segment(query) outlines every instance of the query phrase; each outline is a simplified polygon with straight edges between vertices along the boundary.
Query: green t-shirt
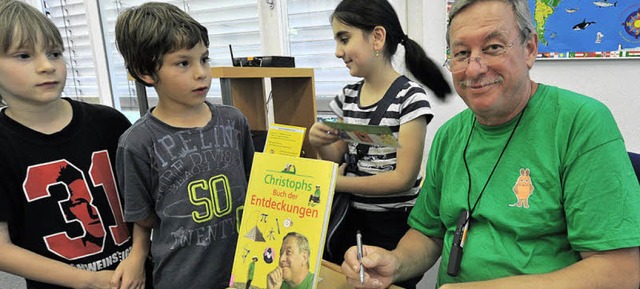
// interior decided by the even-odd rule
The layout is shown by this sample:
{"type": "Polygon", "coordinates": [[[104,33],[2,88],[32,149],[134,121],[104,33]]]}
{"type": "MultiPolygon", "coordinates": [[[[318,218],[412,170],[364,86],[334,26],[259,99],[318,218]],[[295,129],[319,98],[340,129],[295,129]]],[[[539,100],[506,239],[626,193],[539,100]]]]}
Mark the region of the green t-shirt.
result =
{"type": "Polygon", "coordinates": [[[286,282],[283,282],[280,288],[281,289],[311,289],[313,284],[314,274],[310,272],[309,272],[303,281],[297,286],[293,287],[289,286],[286,282]]]}
{"type": "Polygon", "coordinates": [[[468,147],[466,157],[471,178],[470,182],[463,160],[463,152],[474,121],[473,113],[468,108],[443,125],[436,134],[428,158],[425,182],[408,222],[410,226],[426,235],[444,240],[441,264],[438,275],[439,284],[486,280],[515,275],[543,273],[566,267],[580,260],[580,251],[601,251],[640,245],[640,187],[635,176],[620,133],[610,111],[601,102],[572,92],[541,84],[528,104],[521,121],[473,213],[463,253],[460,272],[456,278],[446,274],[453,236],[461,211],[473,207],[519,117],[503,125],[492,127],[482,126],[476,122],[468,147]],[[468,198],[469,183],[471,183],[471,192],[468,198]],[[522,186],[515,186],[520,178],[522,186]],[[532,186],[525,183],[528,177],[532,186]]]}
{"type": "Polygon", "coordinates": [[[252,260],[250,264],[249,263],[248,274],[247,280],[252,280],[254,276],[255,268],[255,266],[256,262],[252,260]]]}

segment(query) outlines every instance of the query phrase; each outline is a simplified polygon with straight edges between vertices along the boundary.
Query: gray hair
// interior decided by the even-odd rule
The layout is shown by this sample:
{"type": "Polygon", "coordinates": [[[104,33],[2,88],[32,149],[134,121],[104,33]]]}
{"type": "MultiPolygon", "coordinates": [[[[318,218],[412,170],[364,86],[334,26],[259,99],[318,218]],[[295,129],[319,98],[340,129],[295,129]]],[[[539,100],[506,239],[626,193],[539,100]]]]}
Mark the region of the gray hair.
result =
{"type": "Polygon", "coordinates": [[[480,2],[493,1],[499,1],[511,6],[515,16],[517,25],[520,32],[522,43],[526,42],[535,30],[535,25],[534,27],[532,16],[529,9],[527,0],[456,0],[449,13],[446,36],[447,45],[450,45],[450,25],[454,18],[461,12],[473,4],[480,2]]]}
{"type": "MultiPolygon", "coordinates": [[[[285,235],[283,239],[283,243],[288,238],[295,238],[296,242],[297,245],[300,252],[305,252],[309,258],[310,255],[310,247],[308,239],[303,235],[299,233],[295,232],[289,232],[289,233],[285,235]]],[[[310,267],[309,263],[309,259],[308,257],[307,260],[307,265],[308,269],[310,267]]]]}

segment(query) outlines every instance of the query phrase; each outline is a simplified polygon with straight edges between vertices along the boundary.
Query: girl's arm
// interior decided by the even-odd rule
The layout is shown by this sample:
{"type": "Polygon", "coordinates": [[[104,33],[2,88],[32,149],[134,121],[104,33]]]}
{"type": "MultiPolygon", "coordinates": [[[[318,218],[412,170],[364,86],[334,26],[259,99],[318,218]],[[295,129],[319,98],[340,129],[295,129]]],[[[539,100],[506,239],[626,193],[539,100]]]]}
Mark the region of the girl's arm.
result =
{"type": "Polygon", "coordinates": [[[425,117],[420,117],[400,125],[398,141],[400,145],[397,151],[397,162],[395,170],[370,176],[358,176],[354,177],[344,176],[338,176],[336,188],[336,191],[341,191],[361,194],[378,195],[385,195],[410,190],[414,185],[419,172],[422,161],[426,135],[427,122],[425,117]]]}

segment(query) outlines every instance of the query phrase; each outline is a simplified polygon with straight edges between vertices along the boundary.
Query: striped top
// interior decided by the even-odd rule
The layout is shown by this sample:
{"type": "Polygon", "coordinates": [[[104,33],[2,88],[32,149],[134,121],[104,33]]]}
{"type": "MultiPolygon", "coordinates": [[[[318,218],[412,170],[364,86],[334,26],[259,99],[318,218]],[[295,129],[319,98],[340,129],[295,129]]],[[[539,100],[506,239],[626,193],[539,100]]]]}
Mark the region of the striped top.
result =
{"type": "MultiPolygon", "coordinates": [[[[422,116],[426,116],[427,124],[434,118],[427,98],[426,91],[417,83],[403,76],[396,81],[404,81],[403,86],[383,116],[379,125],[390,127],[396,139],[401,125],[422,116]]],[[[342,94],[338,95],[330,102],[329,107],[344,123],[361,124],[368,124],[371,116],[377,108],[378,103],[364,107],[360,105],[360,92],[364,81],[359,82],[345,86],[342,94]]],[[[383,211],[411,206],[415,203],[415,198],[418,194],[422,176],[419,174],[416,179],[416,184],[410,190],[382,196],[375,196],[354,194],[351,205],[359,209],[374,211],[383,211]]],[[[396,154],[397,149],[393,147],[370,146],[368,154],[358,158],[357,165],[361,175],[372,175],[394,170],[397,162],[396,154]]],[[[356,143],[348,143],[348,152],[351,157],[357,157],[356,143]]],[[[355,176],[353,172],[346,175],[355,176]]]]}

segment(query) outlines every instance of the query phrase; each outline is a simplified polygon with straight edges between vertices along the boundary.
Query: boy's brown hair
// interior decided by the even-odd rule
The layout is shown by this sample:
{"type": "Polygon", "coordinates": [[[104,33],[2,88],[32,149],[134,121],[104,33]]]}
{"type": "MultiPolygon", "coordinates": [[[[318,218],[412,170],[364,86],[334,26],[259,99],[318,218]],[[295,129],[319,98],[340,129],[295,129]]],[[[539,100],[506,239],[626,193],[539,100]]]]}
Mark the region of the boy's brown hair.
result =
{"type": "MultiPolygon", "coordinates": [[[[52,50],[64,51],[63,41],[59,29],[43,13],[30,5],[16,0],[0,0],[0,54],[7,54],[10,48],[15,47],[17,42],[17,47],[34,50],[37,45],[42,45],[47,51],[52,50]]],[[[1,95],[0,96],[0,105],[5,105],[1,95]]]]}
{"type": "Polygon", "coordinates": [[[142,84],[152,86],[141,79],[141,75],[148,75],[157,82],[158,78],[157,73],[163,64],[162,59],[164,55],[182,49],[190,49],[201,42],[208,48],[209,42],[207,29],[182,10],[175,6],[167,3],[149,2],[137,7],[132,7],[121,12],[116,21],[115,33],[117,47],[124,59],[129,74],[142,84]]]}

